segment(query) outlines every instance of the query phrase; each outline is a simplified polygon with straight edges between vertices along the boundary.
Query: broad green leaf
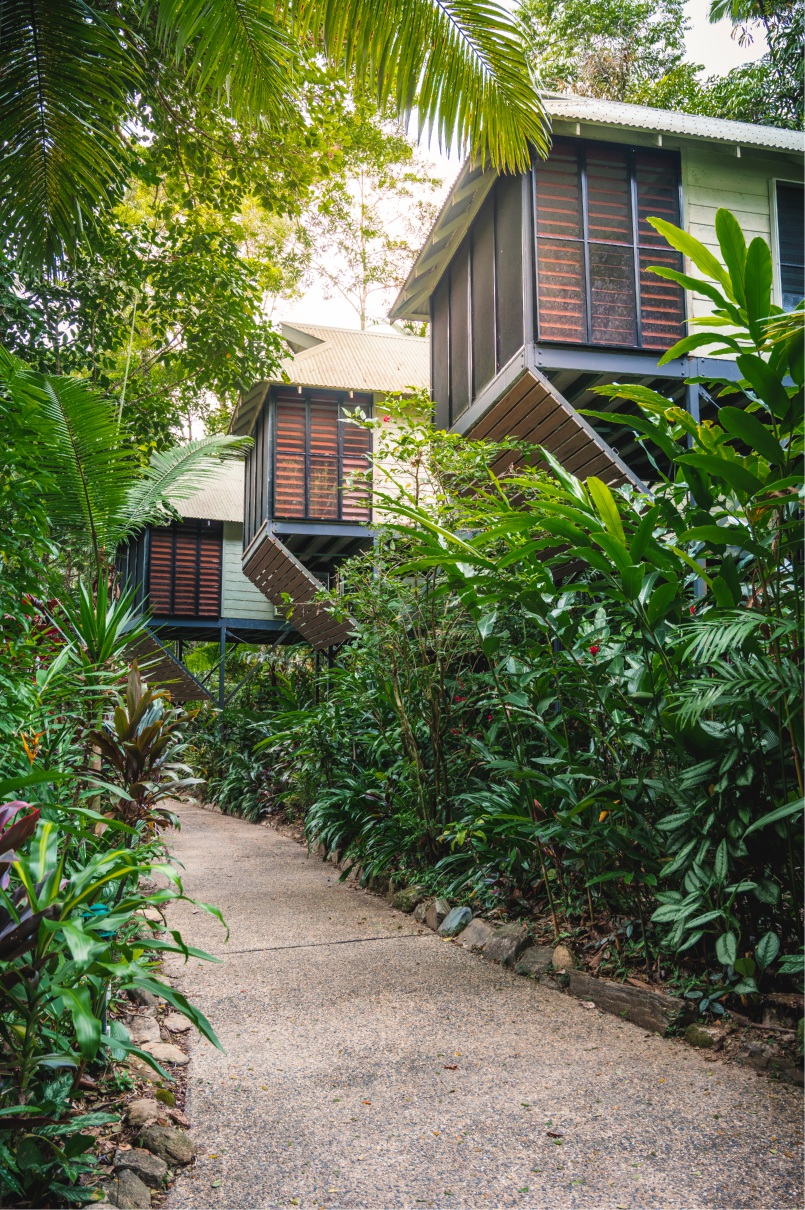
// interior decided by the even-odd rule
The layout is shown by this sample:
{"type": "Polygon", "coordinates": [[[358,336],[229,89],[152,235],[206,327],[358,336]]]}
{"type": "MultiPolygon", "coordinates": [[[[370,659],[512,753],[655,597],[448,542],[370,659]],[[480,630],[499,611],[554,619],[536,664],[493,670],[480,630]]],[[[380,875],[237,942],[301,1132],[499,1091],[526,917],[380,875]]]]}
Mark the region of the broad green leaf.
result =
{"type": "Polygon", "coordinates": [[[658,365],[664,365],[677,358],[685,356],[702,347],[720,343],[732,351],[739,352],[741,347],[733,338],[721,334],[697,333],[684,337],[670,348],[659,360],[658,365]]]}
{"type": "Polygon", "coordinates": [[[94,1058],[101,1041],[101,1022],[92,1012],[89,989],[85,987],[72,988],[58,987],[53,990],[62,997],[71,1015],[81,1055],[85,1059],[90,1060],[94,1058]]]}
{"type": "Polygon", "coordinates": [[[621,519],[616,502],[611,491],[608,486],[595,476],[591,476],[585,481],[597,512],[610,534],[625,547],[625,536],[621,519]]]}
{"type": "Polygon", "coordinates": [[[727,843],[726,839],[723,839],[716,850],[714,861],[714,874],[719,883],[724,883],[727,877],[729,866],[729,857],[727,843]]]}
{"type": "Polygon", "coordinates": [[[730,931],[721,935],[716,941],[716,953],[719,960],[724,966],[733,966],[737,957],[737,938],[734,932],[730,931]]]}
{"type": "Polygon", "coordinates": [[[633,565],[623,569],[621,573],[621,582],[625,597],[631,601],[635,600],[639,597],[643,583],[644,574],[642,565],[633,565]]]}
{"type": "Polygon", "coordinates": [[[650,598],[646,610],[646,614],[649,625],[653,628],[664,619],[678,592],[678,585],[676,581],[661,584],[655,589],[650,598]]]}
{"type": "Polygon", "coordinates": [[[782,465],[785,460],[784,452],[772,431],[759,420],[756,415],[731,406],[722,406],[718,413],[718,421],[727,432],[741,440],[751,449],[773,465],[782,465]]]}
{"type": "MultiPolygon", "coordinates": [[[[662,266],[649,266],[649,271],[662,278],[673,281],[687,289],[710,298],[721,312],[728,310],[731,315],[738,316],[738,312],[720,290],[711,283],[702,280],[685,273],[662,266]]],[[[712,326],[723,323],[729,323],[731,320],[725,320],[720,316],[705,317],[713,322],[704,326],[712,326]]]]}
{"type": "Polygon", "coordinates": [[[761,357],[754,354],[742,354],[736,358],[737,365],[744,378],[748,381],[758,397],[779,421],[786,421],[791,410],[792,402],[780,377],[761,357]]]}
{"type": "Polygon", "coordinates": [[[757,993],[758,989],[755,980],[751,976],[743,979],[732,988],[733,992],[739,995],[747,995],[757,993]]]}
{"type": "Polygon", "coordinates": [[[780,820],[794,817],[802,813],[805,803],[805,798],[801,798],[793,802],[784,805],[765,815],[748,827],[744,833],[744,839],[752,833],[780,820]]]}
{"type": "Polygon", "coordinates": [[[651,537],[659,515],[659,508],[655,505],[647,511],[641,519],[629,548],[630,557],[636,565],[642,560],[651,537]]]}
{"type": "Polygon", "coordinates": [[[764,970],[773,962],[780,950],[780,940],[776,933],[772,931],[768,931],[761,938],[754,950],[756,960],[760,968],[764,970]]]}
{"type": "Polygon", "coordinates": [[[709,277],[720,282],[733,300],[732,285],[728,274],[714,255],[698,240],[688,233],[663,219],[656,217],[649,217],[647,221],[676,249],[688,257],[698,269],[709,277]]]}
{"type": "Polygon", "coordinates": [[[762,334],[762,321],[768,318],[771,310],[771,296],[773,284],[773,270],[771,254],[767,243],[760,237],[755,237],[750,243],[747,255],[744,287],[745,295],[745,304],[750,326],[757,340],[762,334]]]}
{"type": "Polygon", "coordinates": [[[734,490],[752,496],[762,489],[763,483],[751,472],[741,464],[716,454],[696,453],[681,455],[678,460],[681,464],[690,465],[705,471],[713,477],[724,482],[734,490]]]}
{"type": "Polygon", "coordinates": [[[729,272],[734,296],[741,306],[745,305],[744,282],[746,267],[747,249],[743,230],[734,215],[728,210],[719,207],[715,216],[715,230],[723,258],[729,272]]]}

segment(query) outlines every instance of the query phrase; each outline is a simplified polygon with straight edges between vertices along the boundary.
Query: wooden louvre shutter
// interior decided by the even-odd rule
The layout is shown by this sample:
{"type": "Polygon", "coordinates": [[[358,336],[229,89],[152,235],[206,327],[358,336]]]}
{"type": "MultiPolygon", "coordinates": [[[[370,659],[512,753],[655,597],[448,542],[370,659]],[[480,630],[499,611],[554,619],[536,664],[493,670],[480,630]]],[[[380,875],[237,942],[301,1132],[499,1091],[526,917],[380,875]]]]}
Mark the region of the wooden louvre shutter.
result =
{"type": "Polygon", "coordinates": [[[150,534],[149,557],[149,603],[152,613],[158,616],[193,617],[220,617],[223,523],[192,520],[174,524],[169,528],[152,530],[150,534]]]}
{"type": "Polygon", "coordinates": [[[221,522],[206,523],[200,522],[199,545],[198,617],[219,617],[221,610],[222,558],[223,527],[221,522]]]}
{"type": "Polygon", "coordinates": [[[637,322],[629,161],[626,153],[613,149],[589,148],[586,159],[590,292],[590,334],[593,343],[629,346],[637,345],[637,322]]]}
{"type": "Polygon", "coordinates": [[[337,403],[331,400],[318,400],[314,398],[310,403],[309,438],[309,461],[308,516],[318,519],[338,519],[339,507],[338,433],[339,423],[339,408],[337,403]]]}
{"type": "Polygon", "coordinates": [[[684,296],[681,287],[650,272],[650,267],[655,265],[682,271],[684,266],[682,256],[669,247],[666,241],[647,221],[650,217],[660,218],[675,225],[680,221],[679,186],[675,164],[667,157],[640,152],[635,161],[635,190],[637,201],[637,220],[639,251],[642,346],[651,349],[667,349],[685,334],[684,296]]]}
{"type": "Polygon", "coordinates": [[[537,284],[539,304],[539,334],[541,339],[585,343],[587,327],[581,189],[576,148],[557,140],[549,159],[538,166],[536,178],[537,213],[536,218],[537,240],[537,284]]]}
{"type": "Polygon", "coordinates": [[[306,402],[301,398],[280,398],[276,401],[276,434],[274,480],[274,514],[278,517],[301,518],[306,515],[305,473],[306,467],[306,402]]]}
{"type": "Polygon", "coordinates": [[[148,583],[149,605],[152,613],[159,615],[171,615],[173,610],[173,532],[169,529],[154,529],[150,531],[149,554],[149,576],[148,583]]]}
{"type": "Polygon", "coordinates": [[[655,216],[679,225],[678,163],[675,156],[558,139],[547,161],[536,164],[537,314],[539,340],[634,348],[667,349],[684,334],[684,297],[682,288],[649,272],[651,264],[682,269],[682,259],[646,221],[655,216]]]}
{"type": "MultiPolygon", "coordinates": [[[[367,486],[363,478],[370,469],[369,454],[371,450],[371,434],[369,430],[345,420],[339,422],[341,426],[342,458],[342,481],[344,485],[341,498],[341,515],[343,520],[355,523],[368,523],[370,519],[370,510],[366,502],[367,486]],[[355,486],[349,486],[349,481],[355,475],[355,486]]],[[[361,408],[367,416],[371,414],[372,408],[371,396],[356,397],[353,402],[355,406],[361,408]]]]}

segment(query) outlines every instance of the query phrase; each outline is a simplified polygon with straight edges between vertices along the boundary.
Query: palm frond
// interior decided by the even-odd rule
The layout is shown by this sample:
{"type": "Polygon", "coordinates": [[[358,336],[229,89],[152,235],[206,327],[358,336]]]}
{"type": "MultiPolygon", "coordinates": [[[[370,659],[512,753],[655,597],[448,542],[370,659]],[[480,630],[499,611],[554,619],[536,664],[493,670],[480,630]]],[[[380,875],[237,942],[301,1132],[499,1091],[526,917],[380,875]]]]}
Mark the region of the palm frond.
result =
{"type": "Polygon", "coordinates": [[[711,616],[706,615],[699,619],[692,619],[686,623],[681,633],[685,659],[702,664],[711,664],[739,652],[746,640],[763,627],[770,638],[777,639],[796,632],[796,621],[773,618],[759,611],[743,610],[732,613],[719,611],[711,616]]]}
{"type": "Polygon", "coordinates": [[[457,139],[474,158],[503,170],[521,170],[529,165],[532,146],[544,154],[548,146],[548,121],[514,21],[495,0],[398,0],[392,5],[386,0],[307,0],[298,7],[299,30],[321,41],[328,58],[375,97],[381,106],[392,103],[402,117],[417,109],[420,125],[433,129],[445,149],[457,139]]]}
{"type": "Polygon", "coordinates": [[[0,190],[4,199],[0,236],[21,267],[53,265],[93,221],[93,215],[123,184],[130,168],[120,125],[139,78],[139,61],[124,24],[110,13],[102,17],[82,0],[4,0],[0,7],[0,147],[0,190]]]}
{"type": "Polygon", "coordinates": [[[116,539],[121,541],[147,524],[166,519],[166,505],[186,499],[196,493],[203,485],[220,472],[222,460],[240,457],[251,444],[251,438],[240,438],[217,434],[152,454],[149,466],[135,483],[130,485],[120,514],[116,539]]]}
{"type": "Polygon", "coordinates": [[[189,61],[188,84],[196,90],[208,90],[225,95],[233,112],[251,119],[268,118],[279,120],[289,111],[293,96],[293,81],[300,48],[291,28],[280,17],[280,8],[257,0],[217,0],[213,5],[207,0],[153,0],[146,7],[146,19],[150,10],[155,11],[157,36],[163,47],[178,62],[189,61]]]}
{"type": "Polygon", "coordinates": [[[728,711],[737,706],[741,721],[746,720],[749,702],[756,714],[765,715],[782,702],[792,708],[801,696],[801,673],[793,662],[784,658],[779,662],[759,656],[754,656],[748,659],[735,658],[719,667],[712,669],[709,676],[696,678],[688,682],[676,696],[674,707],[682,724],[693,724],[714,711],[728,711]]]}

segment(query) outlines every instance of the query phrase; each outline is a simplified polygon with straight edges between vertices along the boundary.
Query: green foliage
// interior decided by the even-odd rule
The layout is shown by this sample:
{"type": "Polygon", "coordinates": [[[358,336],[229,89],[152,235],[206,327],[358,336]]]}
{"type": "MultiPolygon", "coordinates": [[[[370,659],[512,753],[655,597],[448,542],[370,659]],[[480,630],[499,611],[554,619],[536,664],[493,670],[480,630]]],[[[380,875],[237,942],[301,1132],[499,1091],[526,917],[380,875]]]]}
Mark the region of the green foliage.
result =
{"type": "Polygon", "coordinates": [[[405,118],[416,108],[422,124],[438,133],[445,147],[457,139],[472,153],[500,167],[521,168],[530,157],[529,145],[547,147],[544,115],[511,17],[495,4],[470,0],[449,7],[431,0],[405,0],[391,9],[375,0],[355,0],[337,5],[318,3],[275,11],[256,1],[210,5],[204,0],[129,0],[114,11],[79,0],[56,4],[51,0],[6,4],[2,12],[2,45],[10,66],[0,86],[0,129],[6,152],[1,180],[9,220],[1,233],[24,269],[54,268],[120,196],[131,170],[133,150],[127,133],[159,92],[154,86],[165,64],[175,70],[183,90],[224,104],[232,119],[256,129],[263,123],[278,134],[302,106],[305,58],[313,48],[344,78],[405,118]]]}
{"type": "Polygon", "coordinates": [[[546,450],[533,451],[501,480],[489,468],[503,465],[502,449],[430,432],[414,420],[384,436],[379,417],[373,505],[385,527],[371,557],[345,565],[337,599],[357,621],[356,637],[321,683],[317,705],[278,716],[261,748],[282,759],[307,807],[308,834],[350,855],[369,875],[384,867],[422,876],[455,897],[552,920],[555,931],[585,927],[598,945],[613,944],[657,971],[683,960],[709,976],[703,1008],[714,1012],[800,970],[803,788],[801,499],[803,490],[802,309],[788,316],[770,305],[769,250],[760,240],[747,244],[734,218],[722,210],[716,219],[722,260],[681,230],[654,223],[702,274],[693,286],[713,300],[720,325],[683,340],[671,356],[696,346],[735,356],[743,379],[706,384],[713,418],[699,422],[653,390],[616,384],[598,391],[638,403],[639,413],[615,418],[667,459],[650,495],[568,475],[546,450]],[[528,468],[539,457],[550,473],[528,468]]]}
{"type": "Polygon", "coordinates": [[[591,5],[580,0],[524,0],[517,11],[533,61],[544,87],[620,101],[674,107],[675,93],[681,92],[690,73],[699,69],[684,62],[686,33],[689,23],[682,0],[629,0],[625,3],[608,0],[591,5]]]}
{"type": "Polygon", "coordinates": [[[38,374],[0,348],[0,388],[8,401],[7,408],[17,413],[17,424],[28,423],[38,439],[36,458],[44,473],[41,481],[47,516],[56,535],[74,539],[78,553],[88,558],[95,577],[113,557],[119,543],[145,525],[170,516],[168,496],[177,501],[193,493],[217,467],[216,459],[241,453],[247,441],[216,435],[154,453],[144,468],[124,440],[111,402],[84,382],[74,377],[38,374]]]}
{"type": "Polygon", "coordinates": [[[741,45],[749,44],[758,36],[765,38],[769,51],[757,60],[736,67],[723,76],[702,77],[702,66],[685,60],[685,36],[690,24],[680,0],[629,0],[624,4],[608,2],[587,5],[579,0],[522,0],[517,11],[533,64],[544,86],[563,91],[733,120],[794,129],[803,129],[803,59],[801,50],[805,27],[805,9],[799,0],[775,0],[771,3],[713,0],[709,15],[713,22],[729,16],[741,45]]]}
{"type": "Polygon", "coordinates": [[[130,600],[111,601],[103,579],[95,596],[82,584],[74,601],[29,603],[25,628],[3,665],[0,759],[0,1186],[5,1204],[50,1205],[93,1201],[94,1136],[84,1131],[117,1120],[107,1112],[75,1113],[80,1081],[88,1066],[96,1076],[131,1053],[160,1070],[152,1057],[133,1046],[124,1028],[115,1021],[106,1032],[108,1000],[124,990],[140,988],[161,995],[218,1046],[212,1026],[192,1004],[159,978],[159,960],[166,952],[205,960],[209,955],[186,945],[178,931],[153,936],[142,914],[184,897],[180,878],[157,841],[157,829],[176,822],[164,801],[187,781],[180,730],[187,718],[170,707],[165,695],[145,687],[135,666],[127,675],[124,647],[132,638],[130,600]],[[23,791],[31,802],[15,799],[23,791]]]}

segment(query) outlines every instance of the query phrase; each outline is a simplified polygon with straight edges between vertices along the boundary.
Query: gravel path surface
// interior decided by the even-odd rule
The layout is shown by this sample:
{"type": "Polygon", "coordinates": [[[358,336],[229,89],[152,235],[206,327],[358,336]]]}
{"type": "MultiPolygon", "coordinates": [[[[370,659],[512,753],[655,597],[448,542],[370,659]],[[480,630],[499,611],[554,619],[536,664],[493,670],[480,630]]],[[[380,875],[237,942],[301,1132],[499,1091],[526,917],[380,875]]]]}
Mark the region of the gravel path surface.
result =
{"type": "Polygon", "coordinates": [[[187,940],[222,958],[221,965],[196,962],[168,968],[177,985],[207,1013],[227,1050],[224,1055],[202,1040],[194,1046],[188,1109],[200,1157],[175,1183],[169,1207],[343,1207],[600,1208],[800,1207],[801,1093],[709,1058],[677,1041],[662,1039],[491,964],[424,929],[377,897],[338,881],[338,874],[288,837],[219,814],[185,806],[172,850],[185,867],[186,893],[221,907],[232,933],[227,944],[215,919],[182,903],[172,909],[171,924],[180,926],[187,940]]]}

